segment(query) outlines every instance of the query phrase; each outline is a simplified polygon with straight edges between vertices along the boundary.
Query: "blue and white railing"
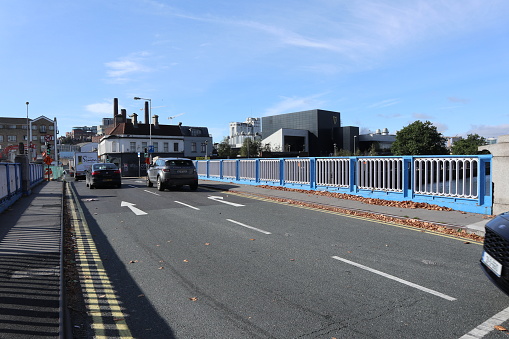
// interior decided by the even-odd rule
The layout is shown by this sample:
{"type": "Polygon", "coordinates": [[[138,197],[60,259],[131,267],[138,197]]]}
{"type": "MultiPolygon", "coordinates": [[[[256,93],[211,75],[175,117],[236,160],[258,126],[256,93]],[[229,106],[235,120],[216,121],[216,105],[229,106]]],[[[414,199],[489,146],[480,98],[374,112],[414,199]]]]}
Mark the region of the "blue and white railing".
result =
{"type": "Polygon", "coordinates": [[[199,178],[204,179],[258,185],[267,185],[314,190],[324,190],[386,200],[424,202],[467,212],[492,214],[491,165],[492,155],[477,155],[475,156],[439,156],[361,157],[297,158],[263,159],[245,159],[201,160],[195,161],[199,178]]]}
{"type": "MultiPolygon", "coordinates": [[[[18,163],[0,163],[0,213],[6,209],[27,192],[23,192],[22,181],[23,177],[22,169],[22,165],[18,163]]],[[[29,189],[33,188],[36,185],[43,181],[44,170],[42,164],[29,163],[28,167],[29,189]]]]}

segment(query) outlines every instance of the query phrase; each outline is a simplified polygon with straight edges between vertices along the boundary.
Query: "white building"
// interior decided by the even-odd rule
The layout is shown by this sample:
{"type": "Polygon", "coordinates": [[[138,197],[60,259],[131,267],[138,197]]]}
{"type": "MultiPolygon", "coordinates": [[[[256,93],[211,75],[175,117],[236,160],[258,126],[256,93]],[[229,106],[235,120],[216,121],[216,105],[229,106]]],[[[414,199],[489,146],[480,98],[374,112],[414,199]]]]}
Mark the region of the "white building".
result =
{"type": "Polygon", "coordinates": [[[229,145],[233,148],[240,148],[246,139],[250,139],[253,141],[261,139],[261,122],[260,118],[256,118],[248,117],[245,122],[231,122],[229,125],[229,145]]]}

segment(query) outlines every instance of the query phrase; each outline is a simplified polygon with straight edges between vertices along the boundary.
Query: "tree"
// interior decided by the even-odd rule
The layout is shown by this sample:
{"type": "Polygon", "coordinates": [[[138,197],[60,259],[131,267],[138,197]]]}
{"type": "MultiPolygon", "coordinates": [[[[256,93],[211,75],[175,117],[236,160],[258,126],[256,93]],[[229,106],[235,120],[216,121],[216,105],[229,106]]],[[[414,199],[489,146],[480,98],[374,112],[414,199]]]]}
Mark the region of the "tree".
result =
{"type": "Polygon", "coordinates": [[[218,144],[217,149],[218,157],[221,158],[232,158],[236,156],[236,151],[235,153],[228,141],[228,137],[225,137],[222,142],[218,144]]]}
{"type": "Polygon", "coordinates": [[[438,132],[436,127],[429,121],[423,122],[418,120],[396,132],[396,139],[391,148],[391,152],[395,155],[444,155],[449,153],[445,145],[446,139],[438,132]]]}
{"type": "Polygon", "coordinates": [[[486,153],[488,151],[484,151],[478,152],[478,146],[486,145],[486,138],[482,137],[477,134],[468,134],[466,139],[461,139],[455,142],[454,143],[451,148],[452,155],[473,155],[486,153]]]}
{"type": "Polygon", "coordinates": [[[257,157],[261,149],[261,145],[260,141],[254,141],[249,138],[245,138],[240,150],[240,156],[243,157],[257,157]]]}

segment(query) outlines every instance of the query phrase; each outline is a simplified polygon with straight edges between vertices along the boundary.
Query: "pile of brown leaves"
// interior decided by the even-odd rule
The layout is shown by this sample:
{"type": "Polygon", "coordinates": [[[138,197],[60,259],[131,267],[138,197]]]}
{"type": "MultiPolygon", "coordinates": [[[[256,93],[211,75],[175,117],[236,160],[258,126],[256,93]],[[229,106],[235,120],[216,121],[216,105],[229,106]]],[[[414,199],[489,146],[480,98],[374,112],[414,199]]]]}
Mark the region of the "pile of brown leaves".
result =
{"type": "MultiPolygon", "coordinates": [[[[239,192],[235,192],[239,194],[255,195],[272,200],[296,205],[325,210],[377,220],[383,222],[387,222],[405,225],[429,231],[441,233],[461,238],[480,242],[484,242],[484,237],[475,234],[467,233],[464,229],[451,226],[452,225],[441,225],[426,221],[416,219],[393,216],[358,210],[352,210],[344,208],[330,206],[307,202],[275,197],[266,195],[239,192]]],[[[367,203],[375,203],[380,205],[410,208],[423,208],[431,210],[448,211],[452,211],[452,209],[424,203],[385,201],[381,199],[374,199],[364,198],[346,194],[321,191],[311,191],[271,186],[262,185],[258,187],[273,189],[293,191],[310,194],[314,194],[328,196],[340,199],[347,199],[361,201],[367,203]]],[[[465,243],[468,244],[467,240],[465,243]]]]}
{"type": "Polygon", "coordinates": [[[330,192],[328,191],[316,191],[297,189],[282,187],[271,186],[267,185],[261,185],[257,187],[268,189],[287,191],[291,191],[313,195],[317,195],[340,199],[351,200],[362,202],[368,204],[384,206],[397,207],[415,209],[424,209],[440,211],[453,211],[453,209],[436,205],[425,203],[414,202],[410,201],[392,201],[381,199],[371,198],[367,198],[350,194],[330,192]]]}

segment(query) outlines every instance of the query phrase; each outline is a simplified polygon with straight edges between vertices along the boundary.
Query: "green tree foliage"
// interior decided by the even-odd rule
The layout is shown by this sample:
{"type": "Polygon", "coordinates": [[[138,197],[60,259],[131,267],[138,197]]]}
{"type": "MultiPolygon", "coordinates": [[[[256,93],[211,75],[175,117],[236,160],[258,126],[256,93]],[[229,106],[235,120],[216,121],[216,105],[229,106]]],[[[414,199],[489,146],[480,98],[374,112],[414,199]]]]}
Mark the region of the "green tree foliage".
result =
{"type": "Polygon", "coordinates": [[[446,140],[433,124],[430,121],[422,122],[418,120],[396,132],[396,140],[392,145],[391,150],[394,155],[444,155],[449,153],[445,145],[446,140]]]}
{"type": "Polygon", "coordinates": [[[478,146],[486,145],[486,138],[482,137],[477,134],[468,134],[466,139],[461,139],[455,142],[454,143],[451,148],[452,155],[473,155],[487,153],[487,151],[483,151],[479,152],[478,150],[478,146]]]}
{"type": "Polygon", "coordinates": [[[258,156],[261,149],[261,145],[260,141],[254,141],[250,138],[246,138],[243,143],[240,150],[240,156],[243,157],[256,157],[258,156]]]}
{"type": "Polygon", "coordinates": [[[228,141],[228,137],[225,137],[222,141],[222,142],[218,144],[217,149],[218,157],[221,158],[232,158],[236,157],[236,153],[232,148],[228,141]]]}

